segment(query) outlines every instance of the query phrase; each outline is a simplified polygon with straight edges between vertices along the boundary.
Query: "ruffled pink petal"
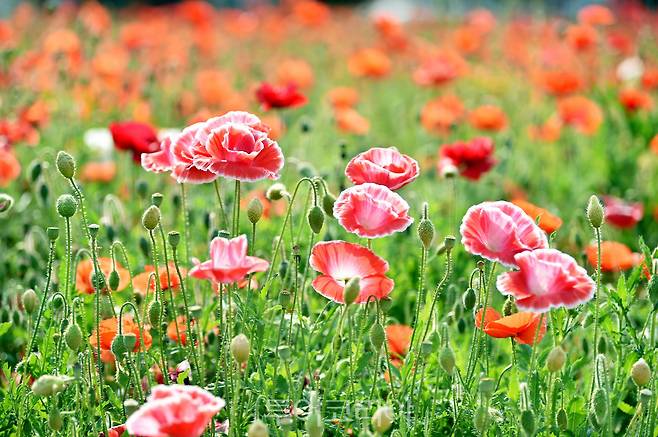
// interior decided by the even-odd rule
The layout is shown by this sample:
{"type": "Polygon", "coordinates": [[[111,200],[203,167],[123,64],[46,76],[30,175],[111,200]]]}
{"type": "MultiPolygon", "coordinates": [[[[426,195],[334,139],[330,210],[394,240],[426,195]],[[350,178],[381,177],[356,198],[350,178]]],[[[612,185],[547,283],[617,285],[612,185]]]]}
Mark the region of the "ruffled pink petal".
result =
{"type": "Polygon", "coordinates": [[[354,157],[348,164],[345,171],[346,176],[356,185],[370,182],[385,186],[392,190],[396,190],[411,182],[417,178],[419,173],[417,161],[406,155],[400,154],[394,147],[389,148],[373,148],[354,157]]]}
{"type": "Polygon", "coordinates": [[[332,276],[339,279],[348,280],[354,277],[364,277],[374,275],[383,274],[387,272],[389,267],[387,262],[367,248],[363,246],[338,240],[318,243],[313,247],[309,262],[312,268],[321,273],[332,276]]]}
{"type": "Polygon", "coordinates": [[[218,269],[242,264],[243,261],[247,254],[247,239],[245,235],[241,235],[232,239],[228,239],[220,237],[215,237],[210,244],[210,255],[212,262],[213,268],[218,269]]]}

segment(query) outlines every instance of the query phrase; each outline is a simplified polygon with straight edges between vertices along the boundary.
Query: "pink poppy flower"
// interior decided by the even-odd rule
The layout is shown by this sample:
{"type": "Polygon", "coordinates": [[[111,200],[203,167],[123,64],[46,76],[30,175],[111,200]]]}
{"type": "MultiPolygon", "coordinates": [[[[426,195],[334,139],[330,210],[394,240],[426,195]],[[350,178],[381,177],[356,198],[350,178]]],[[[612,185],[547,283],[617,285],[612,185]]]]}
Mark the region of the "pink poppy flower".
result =
{"type": "Polygon", "coordinates": [[[603,196],[605,207],[605,220],[612,225],[619,228],[632,228],[642,219],[644,211],[642,203],[636,202],[626,202],[625,200],[612,196],[603,196]]]}
{"type": "Polygon", "coordinates": [[[545,312],[555,307],[573,308],[590,300],[594,296],[595,282],[590,278],[585,269],[578,265],[572,257],[555,249],[540,249],[516,254],[515,261],[520,270],[500,274],[497,279],[497,287],[502,294],[515,296],[517,306],[521,309],[536,312],[545,312]]]}
{"type": "Polygon", "coordinates": [[[155,130],[149,125],[143,123],[127,121],[110,124],[109,128],[116,148],[120,150],[124,150],[132,152],[134,161],[140,164],[141,158],[141,154],[156,152],[159,148],[159,142],[155,130]]]}
{"type": "Polygon", "coordinates": [[[248,274],[267,270],[269,263],[265,260],[251,256],[247,256],[247,239],[244,234],[230,240],[225,238],[217,237],[212,240],[210,244],[210,260],[200,263],[194,259],[195,265],[190,271],[189,275],[198,279],[206,279],[218,283],[228,284],[240,281],[248,274]]]}
{"type": "Polygon", "coordinates": [[[438,164],[439,173],[443,174],[445,169],[449,167],[457,168],[460,174],[467,179],[478,180],[485,173],[492,169],[496,163],[494,156],[494,144],[492,139],[487,137],[480,137],[467,142],[460,141],[452,144],[447,144],[442,146],[439,153],[440,157],[438,164]]]}
{"type": "Polygon", "coordinates": [[[173,143],[177,137],[176,135],[169,135],[164,140],[159,143],[159,150],[152,153],[145,153],[141,155],[141,166],[147,171],[155,173],[163,173],[172,171],[174,164],[174,158],[171,151],[173,143]]]}
{"type": "Polygon", "coordinates": [[[512,203],[504,201],[495,202],[484,202],[469,208],[462,221],[460,228],[463,244],[468,252],[502,264],[508,266],[516,266],[515,255],[521,252],[537,249],[549,248],[546,235],[522,209],[512,203]]]}
{"type": "Polygon", "coordinates": [[[214,396],[207,391],[197,386],[175,385],[158,385],[153,388],[147,402],[128,418],[126,425],[127,431],[132,435],[143,437],[198,437],[202,435],[208,426],[214,415],[218,413],[225,405],[225,400],[214,396]]]}
{"type": "Polygon", "coordinates": [[[415,180],[419,174],[419,169],[418,162],[410,157],[400,153],[395,147],[385,148],[374,147],[365,152],[359,154],[350,160],[346,168],[345,173],[348,178],[356,185],[369,182],[385,186],[392,190],[396,190],[415,180]]]}
{"type": "Polygon", "coordinates": [[[403,198],[383,185],[379,185],[372,183],[365,183],[344,190],[339,196],[334,205],[333,213],[339,222],[346,230],[364,238],[376,238],[390,235],[396,232],[405,231],[414,220],[408,215],[409,206],[403,198]]]}
{"type": "Polygon", "coordinates": [[[322,274],[312,281],[313,288],[320,294],[337,303],[344,303],[343,293],[345,285],[351,278],[359,278],[360,291],[355,303],[365,303],[371,295],[379,299],[387,298],[394,286],[394,281],[385,275],[389,267],[387,262],[375,254],[369,249],[361,245],[340,241],[319,242],[313,247],[309,262],[312,268],[322,274]]]}
{"type": "Polygon", "coordinates": [[[194,166],[199,170],[242,181],[257,181],[265,178],[277,179],[284,162],[283,154],[277,143],[268,137],[269,128],[262,124],[259,118],[252,114],[246,112],[234,111],[221,116],[210,119],[196,132],[195,139],[198,143],[192,148],[193,162],[194,166]]]}

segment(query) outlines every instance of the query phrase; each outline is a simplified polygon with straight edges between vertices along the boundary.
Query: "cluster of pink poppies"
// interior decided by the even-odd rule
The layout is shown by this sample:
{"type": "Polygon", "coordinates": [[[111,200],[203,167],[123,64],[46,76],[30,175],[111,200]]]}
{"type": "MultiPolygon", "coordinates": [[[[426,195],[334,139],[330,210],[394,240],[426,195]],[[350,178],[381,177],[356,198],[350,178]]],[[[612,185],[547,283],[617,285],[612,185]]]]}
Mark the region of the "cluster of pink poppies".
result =
{"type": "Polygon", "coordinates": [[[580,267],[574,258],[558,250],[549,248],[546,236],[530,217],[514,204],[503,201],[481,203],[470,208],[464,217],[460,229],[463,244],[468,252],[516,269],[499,275],[496,286],[502,294],[513,296],[520,309],[542,313],[557,307],[573,308],[590,300],[594,296],[595,284],[584,268],[580,267]]]}

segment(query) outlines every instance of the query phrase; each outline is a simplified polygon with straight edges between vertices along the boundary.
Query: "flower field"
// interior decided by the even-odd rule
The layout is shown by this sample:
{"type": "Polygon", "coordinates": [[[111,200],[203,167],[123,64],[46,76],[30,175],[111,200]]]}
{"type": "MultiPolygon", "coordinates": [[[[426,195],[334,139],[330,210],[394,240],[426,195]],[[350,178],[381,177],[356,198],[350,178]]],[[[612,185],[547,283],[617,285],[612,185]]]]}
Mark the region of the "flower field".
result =
{"type": "Polygon", "coordinates": [[[420,9],[407,17],[307,0],[252,4],[248,9],[217,9],[201,0],[164,6],[109,9],[94,1],[38,8],[22,2],[0,26],[0,436],[186,437],[213,436],[658,436],[658,325],[658,13],[630,0],[582,7],[571,14],[542,9],[537,3],[517,9],[503,2],[499,10],[420,9]]]}

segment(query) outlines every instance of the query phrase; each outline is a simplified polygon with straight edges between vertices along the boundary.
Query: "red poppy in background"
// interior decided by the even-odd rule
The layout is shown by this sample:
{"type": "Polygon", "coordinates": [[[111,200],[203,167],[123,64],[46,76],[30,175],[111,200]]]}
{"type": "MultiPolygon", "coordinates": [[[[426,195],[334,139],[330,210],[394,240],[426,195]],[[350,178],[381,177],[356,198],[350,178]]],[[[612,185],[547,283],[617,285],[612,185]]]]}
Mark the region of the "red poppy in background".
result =
{"type": "Polygon", "coordinates": [[[658,134],[656,134],[651,140],[649,144],[650,150],[654,153],[658,155],[658,134]]]}
{"type": "Polygon", "coordinates": [[[566,39],[569,45],[576,51],[586,51],[592,49],[596,44],[598,36],[597,32],[593,27],[586,25],[572,25],[567,28],[566,35],[566,39]]]}
{"type": "MultiPolygon", "coordinates": [[[[484,327],[483,331],[488,335],[495,338],[513,338],[520,343],[532,345],[537,337],[537,343],[540,343],[545,334],[547,325],[547,317],[542,317],[540,313],[524,312],[519,312],[503,317],[495,310],[491,307],[487,307],[484,317],[484,327]],[[539,329],[539,320],[542,319],[542,325],[539,329]]],[[[475,326],[480,330],[482,325],[482,308],[475,315],[475,326]]]]}
{"type": "MultiPolygon", "coordinates": [[[[630,248],[622,243],[613,241],[603,241],[601,245],[601,269],[605,272],[615,272],[624,271],[632,268],[640,263],[643,257],[640,254],[632,252],[630,248]]],[[[589,264],[593,267],[597,267],[598,251],[596,244],[591,244],[586,249],[586,254],[589,264]]]]}
{"type": "Polygon", "coordinates": [[[563,69],[561,70],[554,70],[544,71],[540,76],[540,83],[545,90],[550,93],[557,96],[562,96],[576,92],[582,89],[583,85],[583,78],[577,73],[570,70],[563,69]]]}
{"type": "Polygon", "coordinates": [[[419,176],[418,162],[407,155],[401,154],[395,147],[385,148],[374,147],[352,158],[348,164],[345,171],[346,176],[356,185],[369,182],[385,186],[392,190],[397,190],[415,180],[419,176]]]}
{"type": "Polygon", "coordinates": [[[299,92],[297,85],[291,83],[291,84],[284,86],[277,86],[267,83],[263,83],[256,89],[256,97],[261,104],[262,110],[289,108],[299,107],[307,103],[307,99],[303,94],[299,92]]]}
{"type": "Polygon", "coordinates": [[[155,131],[150,125],[143,123],[129,121],[127,122],[119,122],[110,124],[109,129],[112,135],[115,147],[120,150],[130,151],[133,155],[133,161],[140,163],[142,154],[155,152],[159,150],[160,144],[155,131]]]}
{"type": "Polygon", "coordinates": [[[542,124],[529,126],[528,132],[531,139],[549,142],[554,142],[560,139],[562,131],[562,123],[559,118],[555,116],[551,116],[542,124]]]}
{"type": "Polygon", "coordinates": [[[451,94],[447,94],[430,101],[424,106],[421,112],[421,123],[428,132],[442,134],[447,133],[452,127],[458,123],[465,113],[464,106],[460,99],[456,96],[451,94]]]}
{"type": "Polygon", "coordinates": [[[605,207],[605,220],[613,226],[624,229],[633,227],[642,219],[644,211],[643,204],[638,202],[626,202],[625,200],[612,196],[602,196],[605,207]]]}
{"type": "Polygon", "coordinates": [[[645,69],[645,70],[642,76],[641,82],[643,87],[648,90],[653,90],[658,88],[658,68],[654,67],[649,67],[645,69]]]}
{"type": "Polygon", "coordinates": [[[334,115],[337,126],[340,131],[357,135],[364,135],[369,132],[370,126],[368,119],[352,108],[336,108],[334,115]]]}
{"type": "Polygon", "coordinates": [[[359,94],[357,89],[350,87],[336,87],[327,92],[327,98],[331,106],[335,109],[353,108],[358,103],[359,99],[359,94]]]}
{"type": "Polygon", "coordinates": [[[485,173],[492,169],[496,163],[494,156],[494,144],[492,139],[488,137],[481,137],[473,139],[469,142],[458,142],[451,144],[443,145],[439,152],[440,158],[438,164],[439,172],[443,174],[443,172],[447,166],[451,166],[457,169],[462,176],[468,179],[477,180],[485,173]]]}
{"type": "Polygon", "coordinates": [[[603,113],[600,107],[593,101],[581,95],[576,95],[563,98],[558,103],[558,112],[562,122],[573,127],[577,131],[587,135],[591,135],[595,133],[603,121],[603,113]]]}
{"type": "MultiPolygon", "coordinates": [[[[167,337],[174,342],[182,344],[184,346],[186,345],[187,335],[187,321],[186,316],[182,315],[177,317],[174,321],[169,322],[167,329],[167,337]],[[180,334],[180,338],[179,340],[178,334],[180,334]]],[[[194,326],[194,320],[191,320],[189,325],[194,326]]]]}
{"type": "Polygon", "coordinates": [[[652,97],[647,93],[635,88],[627,88],[619,92],[619,100],[627,112],[635,112],[650,109],[653,105],[652,97]]]}
{"type": "Polygon", "coordinates": [[[416,83],[423,86],[436,86],[445,84],[463,75],[467,69],[466,61],[455,53],[446,52],[426,60],[413,72],[413,78],[416,83]]]}
{"type": "Polygon", "coordinates": [[[593,26],[599,25],[604,26],[610,25],[615,23],[615,18],[611,10],[605,6],[597,4],[590,4],[580,9],[578,13],[578,21],[582,24],[593,26]]]}
{"type": "Polygon", "coordinates": [[[312,283],[313,288],[321,295],[337,303],[344,303],[343,293],[346,282],[353,278],[359,278],[360,290],[355,303],[365,303],[371,295],[378,299],[387,298],[394,286],[394,281],[385,275],[389,268],[388,263],[369,249],[357,244],[340,241],[319,242],[313,247],[309,262],[311,267],[320,274],[312,283]]]}
{"type": "Polygon", "coordinates": [[[6,148],[0,147],[0,187],[6,187],[20,175],[21,170],[21,166],[19,162],[11,151],[7,150],[6,148]]]}

